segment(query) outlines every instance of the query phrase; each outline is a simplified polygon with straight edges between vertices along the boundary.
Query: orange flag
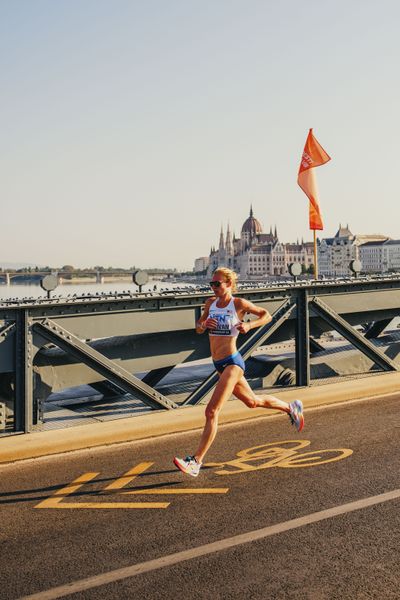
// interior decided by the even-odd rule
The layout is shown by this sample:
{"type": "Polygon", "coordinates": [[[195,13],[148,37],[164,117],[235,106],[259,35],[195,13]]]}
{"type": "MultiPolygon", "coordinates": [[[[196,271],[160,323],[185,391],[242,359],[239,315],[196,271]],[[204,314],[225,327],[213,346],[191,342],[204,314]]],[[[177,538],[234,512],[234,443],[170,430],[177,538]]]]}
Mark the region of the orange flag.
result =
{"type": "Polygon", "coordinates": [[[318,193],[314,168],[324,164],[330,160],[330,157],[321,146],[313,135],[311,127],[308,135],[304,149],[299,169],[297,182],[308,197],[310,201],[309,206],[309,218],[310,230],[323,230],[323,224],[318,201],[318,193]]]}

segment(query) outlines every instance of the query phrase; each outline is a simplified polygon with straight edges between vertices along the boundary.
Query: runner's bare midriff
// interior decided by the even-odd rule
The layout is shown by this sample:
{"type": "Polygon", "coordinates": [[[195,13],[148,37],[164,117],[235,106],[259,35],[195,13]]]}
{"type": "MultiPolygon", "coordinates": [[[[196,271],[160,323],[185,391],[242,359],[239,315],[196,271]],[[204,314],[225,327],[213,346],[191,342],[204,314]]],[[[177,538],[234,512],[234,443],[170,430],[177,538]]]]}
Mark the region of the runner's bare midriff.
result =
{"type": "Polygon", "coordinates": [[[232,337],[219,337],[209,336],[211,354],[213,360],[221,360],[233,354],[237,351],[236,342],[236,338],[232,337]]]}

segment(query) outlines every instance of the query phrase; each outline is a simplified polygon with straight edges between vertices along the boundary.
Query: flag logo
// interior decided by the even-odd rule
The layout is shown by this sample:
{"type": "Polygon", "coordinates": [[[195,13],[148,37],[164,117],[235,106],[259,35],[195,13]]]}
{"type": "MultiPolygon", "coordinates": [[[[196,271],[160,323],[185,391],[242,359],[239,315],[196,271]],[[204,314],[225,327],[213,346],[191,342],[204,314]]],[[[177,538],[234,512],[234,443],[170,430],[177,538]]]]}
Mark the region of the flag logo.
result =
{"type": "Polygon", "coordinates": [[[314,169],[316,167],[323,165],[331,159],[316,139],[310,128],[302,156],[299,169],[297,182],[309,199],[309,220],[310,230],[323,230],[323,225],[322,217],[319,205],[318,192],[314,169]]]}

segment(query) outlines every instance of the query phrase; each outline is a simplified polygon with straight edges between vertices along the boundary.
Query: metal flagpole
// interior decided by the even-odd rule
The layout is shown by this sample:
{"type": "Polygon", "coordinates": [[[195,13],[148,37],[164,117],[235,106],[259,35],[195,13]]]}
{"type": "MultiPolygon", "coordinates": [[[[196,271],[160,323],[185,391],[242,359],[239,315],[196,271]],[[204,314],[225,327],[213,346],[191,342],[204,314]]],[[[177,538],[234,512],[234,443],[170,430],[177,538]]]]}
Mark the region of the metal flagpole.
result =
{"type": "Polygon", "coordinates": [[[318,279],[318,265],[317,248],[317,244],[316,231],[315,229],[313,230],[314,238],[314,279],[318,279]]]}

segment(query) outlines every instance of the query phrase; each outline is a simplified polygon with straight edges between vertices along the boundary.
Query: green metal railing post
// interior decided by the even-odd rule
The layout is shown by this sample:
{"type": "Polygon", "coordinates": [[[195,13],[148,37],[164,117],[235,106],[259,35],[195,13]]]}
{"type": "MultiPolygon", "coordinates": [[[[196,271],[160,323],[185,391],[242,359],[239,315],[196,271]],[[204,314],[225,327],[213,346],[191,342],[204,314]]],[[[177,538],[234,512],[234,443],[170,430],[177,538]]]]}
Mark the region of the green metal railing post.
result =
{"type": "Polygon", "coordinates": [[[310,352],[309,327],[308,290],[304,289],[298,291],[296,303],[296,323],[295,346],[296,368],[296,386],[308,386],[310,383],[310,352]]]}
{"type": "Polygon", "coordinates": [[[32,363],[33,359],[32,334],[30,327],[28,310],[25,309],[18,312],[16,318],[15,371],[15,430],[27,432],[31,430],[33,422],[33,374],[32,363]]]}

